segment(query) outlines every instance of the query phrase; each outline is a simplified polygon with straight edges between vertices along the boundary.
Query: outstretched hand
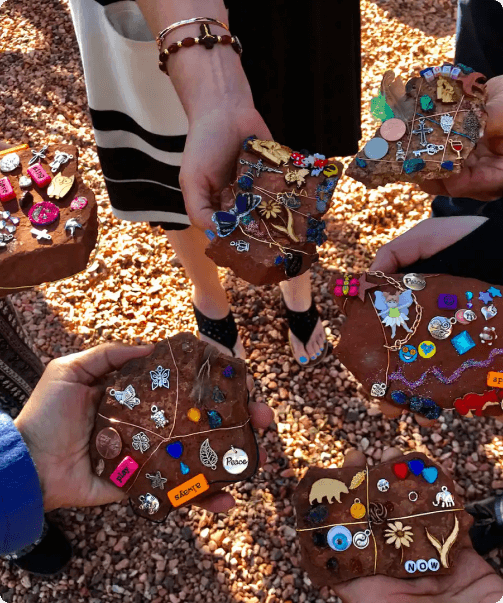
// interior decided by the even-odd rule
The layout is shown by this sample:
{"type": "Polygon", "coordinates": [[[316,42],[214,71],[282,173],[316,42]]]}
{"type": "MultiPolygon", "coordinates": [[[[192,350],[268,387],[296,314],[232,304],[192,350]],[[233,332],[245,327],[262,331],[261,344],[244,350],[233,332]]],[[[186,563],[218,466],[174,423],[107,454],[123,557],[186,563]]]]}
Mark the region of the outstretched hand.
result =
{"type": "MultiPolygon", "coordinates": [[[[433,576],[409,579],[392,578],[380,575],[355,579],[339,584],[334,590],[344,603],[498,603],[503,594],[503,581],[494,571],[474,550],[467,535],[463,542],[463,548],[455,562],[454,570],[451,575],[433,576]]],[[[365,454],[352,449],[345,458],[344,467],[365,468],[365,454]]],[[[402,455],[398,449],[388,449],[383,452],[382,463],[402,455]]]]}
{"type": "MultiPolygon", "coordinates": [[[[112,484],[98,477],[92,469],[89,454],[89,443],[99,402],[103,394],[103,388],[96,385],[98,380],[110,372],[119,369],[129,360],[151,354],[154,345],[132,347],[120,344],[107,344],[51,361],[30,398],[15,421],[16,426],[21,433],[35,462],[41,483],[46,512],[61,507],[94,506],[118,501],[128,497],[112,484]]],[[[251,420],[254,427],[266,428],[273,419],[272,411],[264,404],[250,403],[251,420]]],[[[213,512],[224,512],[234,505],[234,500],[230,494],[218,493],[204,500],[204,508],[213,512]]],[[[266,455],[261,448],[260,455],[264,463],[266,455]]],[[[253,384],[247,383],[250,390],[253,384]]]]}

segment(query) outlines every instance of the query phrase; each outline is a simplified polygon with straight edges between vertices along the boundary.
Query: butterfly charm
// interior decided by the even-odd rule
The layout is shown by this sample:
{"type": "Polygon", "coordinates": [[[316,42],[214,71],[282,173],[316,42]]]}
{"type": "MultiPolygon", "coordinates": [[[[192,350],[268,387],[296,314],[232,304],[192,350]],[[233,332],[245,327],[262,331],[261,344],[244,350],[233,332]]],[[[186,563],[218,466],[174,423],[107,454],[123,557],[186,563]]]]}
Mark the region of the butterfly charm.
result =
{"type": "Polygon", "coordinates": [[[161,366],[158,366],[155,371],[150,371],[150,375],[152,382],[152,391],[159,387],[164,387],[169,389],[170,385],[169,383],[170,369],[165,369],[161,366]]]}
{"type": "Polygon", "coordinates": [[[336,279],[336,286],[334,289],[334,295],[338,297],[347,296],[354,296],[358,295],[359,284],[358,280],[354,278],[350,278],[350,275],[346,275],[343,279],[336,279]]]}
{"type": "Polygon", "coordinates": [[[216,225],[217,232],[220,237],[226,237],[234,231],[243,217],[247,215],[257,207],[261,202],[263,198],[259,195],[255,195],[251,193],[242,193],[237,195],[234,207],[233,207],[228,211],[218,211],[213,214],[212,220],[216,225]]]}
{"type": "Polygon", "coordinates": [[[134,388],[132,385],[128,385],[124,391],[119,391],[112,389],[110,391],[110,395],[112,395],[120,404],[125,405],[128,409],[132,410],[136,406],[140,404],[140,400],[136,397],[136,393],[134,388]]]}

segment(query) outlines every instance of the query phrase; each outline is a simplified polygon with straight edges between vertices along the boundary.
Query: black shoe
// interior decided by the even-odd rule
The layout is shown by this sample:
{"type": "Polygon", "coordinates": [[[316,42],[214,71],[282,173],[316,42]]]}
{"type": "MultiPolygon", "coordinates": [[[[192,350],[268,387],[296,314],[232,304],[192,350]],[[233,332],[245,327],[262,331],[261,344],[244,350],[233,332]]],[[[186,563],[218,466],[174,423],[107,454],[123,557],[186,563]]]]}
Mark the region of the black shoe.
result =
{"type": "Polygon", "coordinates": [[[497,496],[473,503],[464,507],[474,518],[474,524],[470,529],[469,533],[474,549],[481,555],[485,555],[494,549],[503,548],[503,496],[497,496]]]}
{"type": "Polygon", "coordinates": [[[475,215],[485,216],[489,218],[499,214],[501,216],[503,213],[503,198],[493,201],[485,202],[469,198],[463,198],[440,196],[436,196],[431,205],[432,211],[432,217],[464,216],[475,215]]]}
{"type": "Polygon", "coordinates": [[[68,564],[72,557],[72,548],[70,543],[60,529],[53,524],[47,521],[47,531],[45,535],[37,545],[28,553],[17,557],[7,556],[11,563],[17,567],[34,575],[47,577],[59,574],[68,564]]]}
{"type": "Polygon", "coordinates": [[[207,336],[217,343],[229,349],[231,357],[237,357],[234,350],[238,337],[238,332],[234,317],[231,311],[224,319],[212,319],[206,316],[192,303],[196,320],[200,334],[207,336]]]}

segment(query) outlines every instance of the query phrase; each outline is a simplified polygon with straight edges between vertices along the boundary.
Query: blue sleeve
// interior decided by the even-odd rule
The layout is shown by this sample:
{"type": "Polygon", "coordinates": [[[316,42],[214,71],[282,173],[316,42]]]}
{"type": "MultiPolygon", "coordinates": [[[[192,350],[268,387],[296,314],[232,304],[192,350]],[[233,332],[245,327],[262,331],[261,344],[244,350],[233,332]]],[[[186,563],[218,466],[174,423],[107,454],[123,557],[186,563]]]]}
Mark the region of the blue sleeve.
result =
{"type": "Polygon", "coordinates": [[[44,519],[44,512],[42,492],[36,468],[24,440],[11,419],[6,413],[0,413],[0,555],[9,554],[25,547],[39,538],[42,532],[44,519]]]}

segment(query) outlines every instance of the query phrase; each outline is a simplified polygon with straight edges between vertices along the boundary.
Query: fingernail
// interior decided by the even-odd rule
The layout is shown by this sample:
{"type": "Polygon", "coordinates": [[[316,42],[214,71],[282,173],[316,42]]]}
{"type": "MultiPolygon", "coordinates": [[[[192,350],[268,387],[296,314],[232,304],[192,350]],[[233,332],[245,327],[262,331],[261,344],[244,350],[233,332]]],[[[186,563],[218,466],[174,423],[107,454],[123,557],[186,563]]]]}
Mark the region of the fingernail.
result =
{"type": "Polygon", "coordinates": [[[211,241],[215,238],[215,234],[212,230],[208,229],[204,231],[209,240],[211,241]]]}
{"type": "Polygon", "coordinates": [[[299,361],[303,364],[307,363],[308,362],[308,358],[304,356],[301,356],[299,359],[299,361]]]}
{"type": "Polygon", "coordinates": [[[316,359],[316,356],[311,356],[311,359],[314,360],[316,359]]]}
{"type": "Polygon", "coordinates": [[[317,352],[316,355],[317,357],[321,355],[319,354],[322,352],[317,352]]]}

